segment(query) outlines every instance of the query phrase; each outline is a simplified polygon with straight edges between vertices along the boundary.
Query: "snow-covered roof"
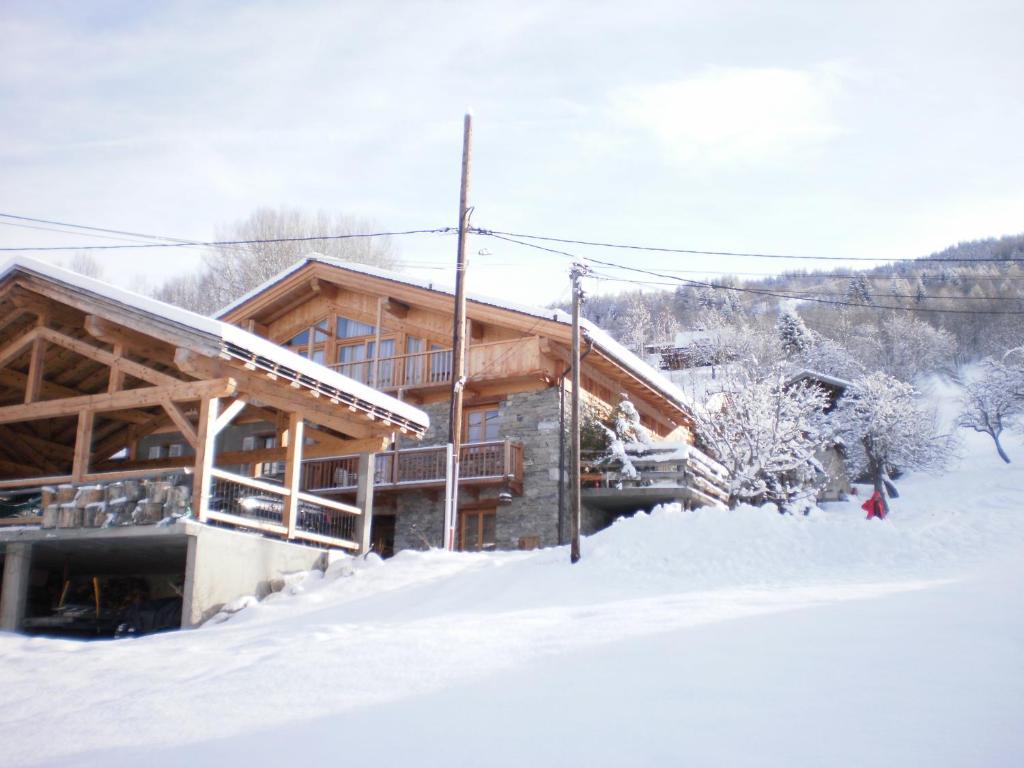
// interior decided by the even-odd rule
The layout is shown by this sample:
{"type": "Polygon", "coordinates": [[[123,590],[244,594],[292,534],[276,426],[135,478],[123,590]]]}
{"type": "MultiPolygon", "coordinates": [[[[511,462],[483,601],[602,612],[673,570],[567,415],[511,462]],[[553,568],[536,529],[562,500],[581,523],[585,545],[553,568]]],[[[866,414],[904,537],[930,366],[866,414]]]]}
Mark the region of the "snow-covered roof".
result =
{"type": "MultiPolygon", "coordinates": [[[[652,367],[616,341],[606,332],[588,320],[581,319],[581,328],[584,335],[597,349],[636,377],[685,410],[691,411],[694,405],[686,394],[652,367]]],[[[245,294],[216,313],[216,317],[223,317],[272,286],[292,275],[310,263],[321,263],[329,266],[410,286],[454,296],[454,287],[446,284],[419,279],[377,267],[339,260],[316,253],[312,253],[245,294]]],[[[467,293],[468,301],[551,321],[571,326],[571,315],[559,309],[544,308],[522,304],[490,296],[467,293]]]]}
{"type": "Polygon", "coordinates": [[[803,369],[789,377],[788,383],[794,383],[801,380],[808,379],[814,380],[834,387],[841,390],[845,390],[852,387],[852,383],[846,380],[833,376],[809,369],[803,369]]]}
{"type": "Polygon", "coordinates": [[[419,434],[429,428],[429,417],[421,410],[314,362],[263,338],[228,323],[207,317],[63,268],[24,256],[17,256],[0,265],[0,281],[18,271],[68,285],[134,312],[141,312],[153,319],[171,324],[179,330],[203,337],[214,344],[222,354],[254,363],[259,367],[270,365],[285,378],[292,372],[296,381],[315,384],[348,396],[346,400],[354,399],[365,409],[395,417],[393,421],[404,422],[419,434]]]}

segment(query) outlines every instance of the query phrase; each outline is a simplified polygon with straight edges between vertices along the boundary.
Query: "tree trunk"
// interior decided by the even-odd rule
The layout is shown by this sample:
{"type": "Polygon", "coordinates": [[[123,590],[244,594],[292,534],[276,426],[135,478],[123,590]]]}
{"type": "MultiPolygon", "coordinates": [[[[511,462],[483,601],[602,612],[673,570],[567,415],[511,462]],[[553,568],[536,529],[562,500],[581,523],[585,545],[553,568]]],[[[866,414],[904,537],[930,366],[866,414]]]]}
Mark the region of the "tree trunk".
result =
{"type": "Polygon", "coordinates": [[[872,480],[874,491],[880,494],[882,502],[884,516],[888,516],[889,510],[888,498],[884,479],[884,472],[882,463],[874,460],[869,460],[869,472],[872,480]]]}
{"type": "Polygon", "coordinates": [[[998,435],[993,434],[993,438],[998,454],[1003,461],[1008,464],[1012,462],[1005,452],[1002,446],[998,435]]]}

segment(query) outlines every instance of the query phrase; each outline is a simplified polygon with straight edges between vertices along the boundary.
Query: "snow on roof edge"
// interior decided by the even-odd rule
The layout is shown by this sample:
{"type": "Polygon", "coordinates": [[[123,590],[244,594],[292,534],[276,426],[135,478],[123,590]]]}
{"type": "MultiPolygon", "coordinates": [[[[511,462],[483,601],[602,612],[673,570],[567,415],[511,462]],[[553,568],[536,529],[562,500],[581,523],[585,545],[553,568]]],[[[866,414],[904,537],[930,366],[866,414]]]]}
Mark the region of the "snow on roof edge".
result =
{"type": "Polygon", "coordinates": [[[187,310],[30,257],[14,256],[0,265],[0,280],[19,270],[64,283],[137,311],[145,313],[210,337],[215,341],[235,345],[255,355],[269,359],[280,365],[347,393],[362,401],[407,420],[426,429],[429,425],[429,417],[421,410],[312,361],[263,338],[228,323],[187,310]]]}

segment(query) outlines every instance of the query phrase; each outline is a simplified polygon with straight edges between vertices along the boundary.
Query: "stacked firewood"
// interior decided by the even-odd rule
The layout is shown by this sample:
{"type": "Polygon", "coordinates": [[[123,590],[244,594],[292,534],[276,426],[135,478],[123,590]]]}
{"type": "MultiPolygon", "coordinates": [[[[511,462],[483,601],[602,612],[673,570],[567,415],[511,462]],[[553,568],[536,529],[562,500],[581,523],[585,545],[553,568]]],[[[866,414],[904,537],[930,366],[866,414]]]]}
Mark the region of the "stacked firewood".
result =
{"type": "Polygon", "coordinates": [[[105,484],[81,486],[65,485],[42,488],[43,528],[93,528],[152,524],[189,515],[192,479],[187,476],[173,477],[161,480],[125,480],[105,484]]]}

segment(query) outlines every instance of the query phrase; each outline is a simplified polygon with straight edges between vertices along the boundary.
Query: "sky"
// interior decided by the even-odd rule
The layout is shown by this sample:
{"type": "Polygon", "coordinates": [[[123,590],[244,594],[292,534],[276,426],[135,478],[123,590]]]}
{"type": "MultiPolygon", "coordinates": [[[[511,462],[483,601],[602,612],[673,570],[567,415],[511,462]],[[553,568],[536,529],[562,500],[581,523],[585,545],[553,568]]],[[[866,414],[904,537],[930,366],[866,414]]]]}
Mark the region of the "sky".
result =
{"type": "MultiPolygon", "coordinates": [[[[960,241],[1023,232],[1024,220],[1024,3],[991,1],[785,2],[425,2],[26,2],[3,0],[0,11],[0,213],[205,241],[262,205],[347,213],[389,231],[457,224],[463,113],[473,110],[472,223],[485,229],[681,248],[880,259],[922,256],[960,241]]],[[[476,235],[470,239],[470,289],[522,302],[545,303],[568,298],[568,258],[476,235]]],[[[109,278],[124,285],[154,285],[199,265],[200,249],[94,251],[109,278]]],[[[765,272],[808,263],[564,247],[569,253],[654,269],[765,272]]],[[[456,243],[450,235],[397,237],[395,247],[411,275],[452,282],[456,243]]],[[[118,241],[30,229],[0,218],[0,247],[114,244],[118,241]]],[[[591,288],[602,293],[636,286],[602,281],[591,288]]],[[[69,252],[28,254],[66,263],[69,252]]]]}

